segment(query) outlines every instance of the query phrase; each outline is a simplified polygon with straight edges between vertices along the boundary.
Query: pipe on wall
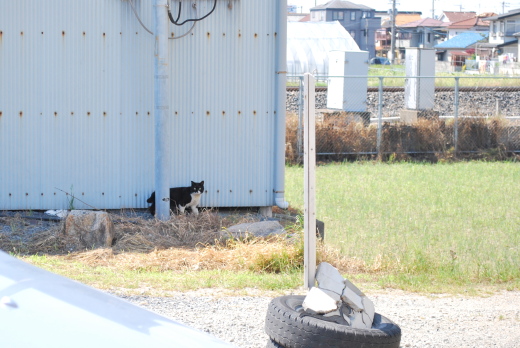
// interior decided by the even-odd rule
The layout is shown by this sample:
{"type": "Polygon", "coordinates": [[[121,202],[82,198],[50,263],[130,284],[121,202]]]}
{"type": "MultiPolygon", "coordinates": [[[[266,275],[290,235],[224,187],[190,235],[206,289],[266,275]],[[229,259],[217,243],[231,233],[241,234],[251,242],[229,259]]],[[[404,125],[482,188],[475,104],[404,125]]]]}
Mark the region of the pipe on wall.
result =
{"type": "Polygon", "coordinates": [[[274,146],[275,156],[275,175],[274,186],[275,202],[277,206],[283,209],[287,209],[290,205],[285,199],[284,193],[285,185],[285,135],[286,95],[287,45],[287,0],[277,1],[278,7],[276,53],[276,72],[277,76],[276,81],[275,112],[275,142],[274,146]]]}

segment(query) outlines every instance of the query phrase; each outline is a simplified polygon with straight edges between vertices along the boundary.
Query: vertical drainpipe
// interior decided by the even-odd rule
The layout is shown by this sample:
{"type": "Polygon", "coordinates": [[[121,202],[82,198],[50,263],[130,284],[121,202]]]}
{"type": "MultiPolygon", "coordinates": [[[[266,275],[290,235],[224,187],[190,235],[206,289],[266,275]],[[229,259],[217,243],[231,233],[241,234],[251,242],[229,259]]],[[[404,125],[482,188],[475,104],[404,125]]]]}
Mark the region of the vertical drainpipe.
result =
{"type": "Polygon", "coordinates": [[[168,170],[170,166],[169,133],[169,63],[168,40],[168,27],[167,0],[154,0],[155,28],[154,76],[154,115],[155,137],[155,192],[156,216],[159,220],[166,221],[170,219],[169,200],[169,179],[168,170]]]}
{"type": "Polygon", "coordinates": [[[278,4],[277,17],[278,21],[277,25],[276,48],[276,85],[275,108],[275,136],[274,143],[275,177],[274,184],[275,202],[278,207],[285,209],[289,208],[289,203],[285,201],[284,193],[285,187],[285,126],[286,104],[286,77],[287,61],[286,57],[287,43],[287,0],[276,1],[278,4]]]}

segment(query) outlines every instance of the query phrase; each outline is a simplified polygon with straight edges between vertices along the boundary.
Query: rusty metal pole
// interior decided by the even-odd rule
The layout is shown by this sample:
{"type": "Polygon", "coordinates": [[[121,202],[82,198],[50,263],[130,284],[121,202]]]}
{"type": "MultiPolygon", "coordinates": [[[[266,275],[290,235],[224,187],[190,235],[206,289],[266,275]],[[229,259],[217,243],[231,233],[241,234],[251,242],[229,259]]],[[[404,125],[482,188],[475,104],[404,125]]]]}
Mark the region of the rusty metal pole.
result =
{"type": "Polygon", "coordinates": [[[166,221],[170,219],[169,190],[169,175],[168,170],[170,166],[169,131],[169,65],[168,38],[168,23],[167,0],[154,0],[155,28],[154,74],[154,114],[155,136],[155,193],[156,216],[159,220],[166,221]]]}

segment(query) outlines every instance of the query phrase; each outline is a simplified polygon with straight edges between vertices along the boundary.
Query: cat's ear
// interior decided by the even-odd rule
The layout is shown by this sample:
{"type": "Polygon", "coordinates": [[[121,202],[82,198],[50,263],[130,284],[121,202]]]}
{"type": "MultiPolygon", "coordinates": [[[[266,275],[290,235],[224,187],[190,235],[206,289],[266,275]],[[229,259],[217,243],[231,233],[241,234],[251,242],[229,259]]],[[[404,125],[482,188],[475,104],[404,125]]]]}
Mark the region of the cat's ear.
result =
{"type": "Polygon", "coordinates": [[[202,182],[199,184],[204,185],[204,181],[200,181],[202,182]]]}
{"type": "Polygon", "coordinates": [[[191,184],[192,186],[195,185],[195,182],[191,181],[191,184]]]}

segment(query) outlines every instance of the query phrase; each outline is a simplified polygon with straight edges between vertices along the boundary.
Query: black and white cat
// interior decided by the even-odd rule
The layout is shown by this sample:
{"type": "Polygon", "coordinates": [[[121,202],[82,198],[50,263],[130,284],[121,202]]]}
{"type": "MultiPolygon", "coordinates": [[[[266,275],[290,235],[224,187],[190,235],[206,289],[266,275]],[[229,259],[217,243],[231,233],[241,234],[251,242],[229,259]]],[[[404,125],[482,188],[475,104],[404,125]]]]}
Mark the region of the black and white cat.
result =
{"type": "MultiPolygon", "coordinates": [[[[196,215],[198,214],[198,210],[197,206],[200,204],[200,200],[201,196],[204,191],[204,180],[199,183],[191,181],[191,186],[187,187],[180,187],[170,188],[170,209],[175,212],[184,213],[186,208],[191,208],[191,211],[196,215]]],[[[147,200],[147,202],[152,204],[149,208],[150,213],[155,216],[155,190],[147,200]]]]}

